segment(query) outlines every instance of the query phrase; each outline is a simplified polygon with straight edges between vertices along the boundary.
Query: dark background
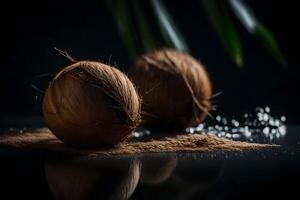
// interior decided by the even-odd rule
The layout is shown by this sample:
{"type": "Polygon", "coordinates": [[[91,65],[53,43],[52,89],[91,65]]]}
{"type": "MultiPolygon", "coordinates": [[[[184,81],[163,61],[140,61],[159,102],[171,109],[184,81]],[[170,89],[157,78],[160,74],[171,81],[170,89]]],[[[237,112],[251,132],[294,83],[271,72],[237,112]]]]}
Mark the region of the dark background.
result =
{"type": "MultiPolygon", "coordinates": [[[[130,65],[126,50],[110,15],[104,6],[101,0],[69,1],[50,0],[52,1],[8,1],[5,5],[1,5],[1,44],[2,50],[0,88],[1,93],[0,104],[0,116],[41,115],[41,93],[32,87],[32,84],[44,91],[48,81],[56,70],[67,65],[68,61],[57,54],[53,47],[67,50],[76,59],[102,60],[106,62],[114,63],[124,70],[130,65]],[[39,75],[50,74],[50,76],[41,76],[39,75]]],[[[237,21],[244,50],[245,60],[245,68],[241,70],[237,68],[221,45],[206,16],[200,1],[180,1],[165,0],[166,4],[186,39],[193,55],[204,63],[212,79],[215,93],[222,90],[223,94],[215,99],[219,112],[226,116],[236,115],[243,112],[252,110],[257,106],[270,106],[274,115],[286,115],[289,123],[300,123],[299,110],[300,99],[298,95],[300,83],[298,75],[300,71],[299,65],[299,12],[295,1],[271,1],[248,0],[248,5],[253,9],[257,16],[277,37],[289,64],[287,69],[278,65],[264,50],[257,40],[247,33],[237,21]]]]}

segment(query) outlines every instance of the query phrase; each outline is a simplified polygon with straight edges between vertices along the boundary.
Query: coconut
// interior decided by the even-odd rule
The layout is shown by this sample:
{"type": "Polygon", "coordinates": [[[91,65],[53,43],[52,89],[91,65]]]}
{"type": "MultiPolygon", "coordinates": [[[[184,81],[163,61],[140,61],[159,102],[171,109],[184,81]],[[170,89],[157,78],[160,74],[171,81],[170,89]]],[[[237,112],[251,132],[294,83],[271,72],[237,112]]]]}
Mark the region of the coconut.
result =
{"type": "Polygon", "coordinates": [[[128,200],[134,192],[138,184],[140,176],[140,170],[141,166],[140,162],[137,158],[119,159],[84,158],[82,156],[81,159],[71,159],[65,158],[62,160],[46,160],[44,167],[46,179],[50,190],[52,193],[55,199],[59,200],[64,199],[81,200],[98,199],[121,200],[128,200]]]}
{"type": "Polygon", "coordinates": [[[147,53],[137,57],[134,63],[129,70],[129,76],[135,84],[142,99],[142,112],[143,126],[151,130],[158,131],[165,131],[178,130],[202,122],[209,113],[211,107],[210,98],[212,94],[212,88],[210,79],[203,65],[191,56],[191,55],[173,50],[164,49],[147,53]]]}
{"type": "Polygon", "coordinates": [[[54,78],[47,89],[43,101],[43,112],[46,123],[55,136],[68,145],[87,147],[91,147],[107,145],[115,145],[124,140],[136,127],[139,123],[140,119],[140,104],[139,97],[133,85],[126,75],[117,69],[113,67],[97,62],[85,61],[79,61],[61,70],[54,78]]]}

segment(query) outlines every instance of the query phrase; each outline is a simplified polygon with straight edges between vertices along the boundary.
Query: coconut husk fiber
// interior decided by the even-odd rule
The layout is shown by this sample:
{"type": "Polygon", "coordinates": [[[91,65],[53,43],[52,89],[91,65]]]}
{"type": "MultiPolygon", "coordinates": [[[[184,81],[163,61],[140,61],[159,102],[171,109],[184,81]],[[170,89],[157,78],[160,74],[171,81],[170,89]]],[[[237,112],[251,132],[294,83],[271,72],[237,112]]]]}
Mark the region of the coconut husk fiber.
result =
{"type": "Polygon", "coordinates": [[[114,145],[126,139],[131,133],[140,123],[140,100],[134,86],[126,75],[114,67],[99,62],[87,61],[78,61],[60,70],[50,83],[43,97],[43,113],[45,121],[50,130],[61,140],[66,144],[81,147],[92,147],[100,145],[114,145]]]}
{"type": "Polygon", "coordinates": [[[143,127],[153,131],[171,131],[181,130],[189,126],[195,126],[204,120],[206,115],[210,115],[210,111],[213,106],[211,105],[212,91],[212,85],[208,73],[203,65],[189,54],[170,49],[160,49],[138,56],[133,64],[129,69],[128,75],[135,85],[138,92],[142,99],[142,120],[143,127]]]}
{"type": "Polygon", "coordinates": [[[130,138],[116,146],[115,147],[105,148],[84,149],[74,148],[65,145],[51,133],[49,129],[45,128],[41,129],[36,129],[21,133],[5,133],[0,135],[0,147],[9,147],[24,150],[42,150],[55,153],[66,153],[97,156],[98,155],[126,155],[144,153],[184,152],[203,152],[226,151],[253,151],[271,148],[278,148],[278,145],[248,143],[246,142],[234,141],[205,134],[181,134],[173,136],[148,139],[138,138],[130,138]]]}

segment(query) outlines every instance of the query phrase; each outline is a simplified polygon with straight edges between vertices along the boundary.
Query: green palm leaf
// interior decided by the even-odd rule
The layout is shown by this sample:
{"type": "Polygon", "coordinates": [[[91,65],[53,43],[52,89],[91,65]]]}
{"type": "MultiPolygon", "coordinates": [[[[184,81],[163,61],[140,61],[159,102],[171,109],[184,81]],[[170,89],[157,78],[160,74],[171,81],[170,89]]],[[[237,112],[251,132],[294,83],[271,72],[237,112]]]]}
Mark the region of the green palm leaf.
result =
{"type": "Polygon", "coordinates": [[[252,11],[243,1],[244,0],[227,0],[227,1],[232,9],[233,12],[240,21],[248,31],[249,32],[259,39],[260,41],[274,59],[281,64],[285,66],[286,62],[283,55],[280,47],[275,37],[270,30],[269,30],[262,24],[258,21],[252,11]]]}
{"type": "Polygon", "coordinates": [[[226,3],[222,0],[203,0],[203,3],[213,27],[219,36],[219,37],[225,48],[229,54],[234,60],[238,66],[242,66],[243,64],[243,56],[242,49],[239,37],[235,26],[226,3]]]}
{"type": "Polygon", "coordinates": [[[187,52],[189,51],[188,46],[183,37],[172,18],[168,11],[164,5],[161,0],[150,0],[152,6],[160,28],[161,33],[168,47],[172,47],[180,51],[187,52]]]}
{"type": "Polygon", "coordinates": [[[105,2],[107,6],[113,17],[121,36],[131,58],[133,58],[140,53],[138,46],[137,38],[133,23],[131,14],[128,5],[127,1],[121,0],[106,0],[105,2]]]}
{"type": "Polygon", "coordinates": [[[138,23],[137,25],[139,32],[142,44],[145,52],[153,50],[156,48],[157,48],[157,44],[156,39],[153,33],[152,32],[148,22],[142,11],[142,9],[139,1],[135,1],[133,4],[133,9],[136,16],[137,22],[138,23]]]}

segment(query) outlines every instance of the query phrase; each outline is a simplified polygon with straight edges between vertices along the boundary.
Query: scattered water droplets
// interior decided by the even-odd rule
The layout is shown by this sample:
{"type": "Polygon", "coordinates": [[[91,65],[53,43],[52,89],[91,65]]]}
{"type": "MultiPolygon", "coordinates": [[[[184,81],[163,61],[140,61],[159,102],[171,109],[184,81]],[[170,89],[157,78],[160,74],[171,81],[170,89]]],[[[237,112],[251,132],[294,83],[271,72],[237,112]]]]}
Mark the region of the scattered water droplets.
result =
{"type": "Polygon", "coordinates": [[[219,115],[215,118],[216,120],[214,125],[199,124],[198,127],[201,127],[201,130],[196,129],[194,132],[195,128],[189,128],[189,133],[205,132],[211,135],[215,135],[219,137],[232,138],[230,139],[244,140],[252,142],[274,142],[275,139],[278,140],[285,136],[287,131],[286,125],[283,123],[286,121],[286,117],[282,116],[278,118],[272,116],[270,107],[257,107],[255,113],[246,113],[241,116],[243,116],[241,120],[232,119],[230,120],[223,117],[219,115]]]}
{"type": "MultiPolygon", "coordinates": [[[[194,127],[185,128],[185,132],[190,134],[199,133],[205,133],[209,135],[213,135],[230,139],[254,142],[269,143],[273,143],[279,140],[285,136],[287,132],[287,128],[284,122],[286,121],[286,117],[282,116],[278,118],[272,116],[270,107],[264,107],[266,108],[259,107],[252,113],[247,113],[243,114],[241,118],[234,118],[230,119],[217,115],[215,118],[214,124],[209,125],[205,123],[201,123],[194,127]]],[[[141,130],[136,130],[133,134],[134,137],[140,137],[145,136],[151,134],[149,130],[143,129],[139,129],[141,130]]]]}

